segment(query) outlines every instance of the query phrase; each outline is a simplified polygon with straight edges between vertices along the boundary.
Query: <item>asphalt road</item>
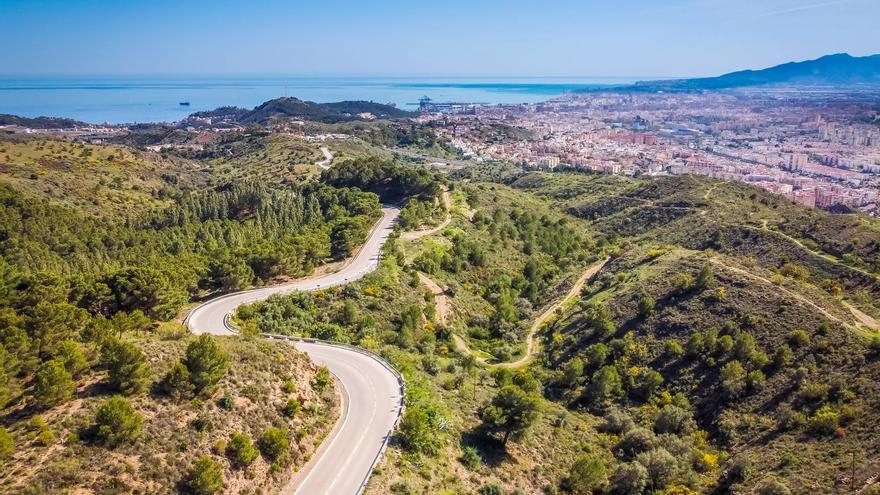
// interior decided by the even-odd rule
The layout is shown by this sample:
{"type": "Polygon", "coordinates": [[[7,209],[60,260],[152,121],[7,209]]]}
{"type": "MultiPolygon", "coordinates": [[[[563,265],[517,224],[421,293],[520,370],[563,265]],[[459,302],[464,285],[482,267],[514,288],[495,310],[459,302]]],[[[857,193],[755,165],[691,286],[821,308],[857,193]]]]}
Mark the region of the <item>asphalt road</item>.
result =
{"type": "MultiPolygon", "coordinates": [[[[372,471],[374,462],[383,450],[385,439],[393,430],[402,405],[401,388],[394,373],[376,358],[344,347],[310,342],[296,342],[296,348],[309,354],[314,362],[326,366],[342,386],[343,402],[343,417],[335,432],[325,440],[312,460],[291,480],[281,493],[303,495],[358,495],[372,471]]],[[[267,299],[271,295],[297,291],[314,290],[347,283],[360,278],[378,267],[381,248],[391,231],[399,213],[398,208],[383,208],[382,216],[357,254],[335,273],[276,286],[234,293],[211,300],[194,309],[186,319],[186,324],[194,334],[230,335],[235,333],[227,326],[227,319],[239,305],[267,299]]]]}
{"type": "Polygon", "coordinates": [[[282,493],[300,495],[358,494],[372,472],[373,462],[382,451],[386,437],[393,431],[401,406],[401,389],[396,377],[376,359],[352,350],[314,343],[298,342],[296,348],[309,354],[314,362],[328,367],[343,385],[345,400],[344,420],[336,435],[326,440],[314,461],[309,463],[282,493]]]}
{"type": "Polygon", "coordinates": [[[382,245],[390,234],[400,211],[396,208],[387,207],[382,209],[382,217],[376,225],[365,243],[353,259],[346,263],[344,267],[337,272],[318,277],[303,279],[280,285],[233,293],[213,299],[197,307],[190,313],[185,322],[188,328],[195,334],[208,333],[216,335],[230,335],[234,334],[225,323],[227,316],[231,316],[240,305],[264,300],[272,295],[300,291],[310,291],[343,284],[359,279],[377,268],[382,245]]]}

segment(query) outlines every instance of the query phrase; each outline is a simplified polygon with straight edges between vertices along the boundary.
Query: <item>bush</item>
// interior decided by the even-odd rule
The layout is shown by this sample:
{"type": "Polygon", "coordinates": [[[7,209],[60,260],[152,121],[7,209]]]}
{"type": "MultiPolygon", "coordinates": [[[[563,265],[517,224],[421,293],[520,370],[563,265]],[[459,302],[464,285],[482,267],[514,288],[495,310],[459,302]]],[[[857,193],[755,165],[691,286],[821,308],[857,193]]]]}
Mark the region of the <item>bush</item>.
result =
{"type": "Polygon", "coordinates": [[[240,432],[234,432],[225,448],[225,455],[230,461],[233,467],[241,469],[248,467],[256,458],[259,454],[258,449],[253,444],[249,436],[240,432]]]}
{"type": "Polygon", "coordinates": [[[720,371],[721,385],[723,391],[727,399],[732,399],[740,396],[744,390],[746,385],[746,374],[745,370],[739,361],[733,360],[724,365],[720,371]]]}
{"type": "Polygon", "coordinates": [[[6,460],[10,459],[15,452],[15,443],[13,438],[6,428],[0,426],[0,460],[6,460]]]}
{"type": "Polygon", "coordinates": [[[746,384],[750,390],[758,390],[762,389],[766,381],[764,373],[758,370],[756,370],[748,373],[746,377],[746,384]]]}
{"type": "Polygon", "coordinates": [[[282,408],[282,414],[290,419],[294,418],[296,414],[300,411],[301,407],[301,403],[295,398],[290,398],[284,405],[282,408]]]}
{"type": "Polygon", "coordinates": [[[600,427],[601,431],[618,435],[623,434],[631,430],[635,426],[634,422],[625,411],[617,407],[610,407],[604,416],[604,423],[600,427]]]}
{"type": "Polygon", "coordinates": [[[648,295],[644,295],[639,299],[638,308],[638,312],[640,317],[644,318],[650,315],[654,310],[656,306],[656,300],[648,295]]]}
{"type": "Polygon", "coordinates": [[[659,434],[670,433],[680,435],[689,433],[694,429],[695,425],[690,412],[682,408],[670,404],[663,407],[654,422],[654,431],[659,434]]]}
{"type": "Polygon", "coordinates": [[[75,384],[71,375],[65,368],[63,362],[58,359],[53,359],[40,365],[34,377],[34,397],[38,405],[45,407],[50,407],[65,402],[70,399],[75,391],[75,384]]]}
{"type": "Polygon", "coordinates": [[[329,371],[326,367],[322,366],[318,368],[318,369],[314,379],[312,383],[313,389],[320,392],[326,389],[331,383],[331,377],[329,371]]]}
{"type": "Polygon", "coordinates": [[[744,482],[748,480],[752,470],[750,461],[745,456],[738,456],[731,459],[728,468],[728,475],[731,480],[737,482],[744,482]]]}
{"type": "Polygon", "coordinates": [[[142,391],[146,388],[149,373],[143,353],[133,344],[116,339],[112,339],[103,345],[101,361],[108,368],[108,382],[113,389],[125,395],[131,395],[142,391]]]}
{"type": "Polygon", "coordinates": [[[463,453],[459,459],[462,464],[468,469],[472,471],[478,469],[482,462],[482,460],[480,455],[476,448],[468,446],[463,448],[463,453]]]}
{"type": "Polygon", "coordinates": [[[649,482],[649,475],[647,469],[639,463],[633,462],[620,464],[613,474],[611,482],[612,492],[616,495],[624,495],[639,494],[643,493],[649,482]]]}
{"type": "Polygon", "coordinates": [[[829,435],[835,432],[840,424],[840,415],[829,404],[824,405],[810,417],[807,423],[807,428],[816,435],[829,435]]]}
{"type": "Polygon", "coordinates": [[[193,465],[189,470],[185,479],[184,484],[187,492],[193,495],[213,495],[222,492],[224,488],[222,466],[208,456],[201,456],[193,465]]]}
{"type": "Polygon", "coordinates": [[[665,350],[664,351],[667,357],[671,359],[677,359],[681,358],[684,354],[684,350],[682,346],[678,341],[674,340],[667,340],[664,346],[665,350]]]}
{"type": "Polygon", "coordinates": [[[811,341],[810,335],[806,331],[802,329],[796,329],[791,332],[789,336],[789,340],[793,345],[798,346],[802,346],[809,345],[811,341]]]}
{"type": "Polygon", "coordinates": [[[563,484],[566,491],[579,495],[590,495],[596,492],[602,491],[607,484],[607,474],[605,466],[600,460],[584,455],[577,459],[570,469],[569,474],[563,484]]]}
{"type": "Polygon", "coordinates": [[[228,366],[228,355],[220,349],[214,338],[207,334],[202,334],[188,345],[183,362],[190,374],[190,381],[198,394],[217,384],[226,374],[228,366]]]}
{"type": "Polygon", "coordinates": [[[793,353],[791,349],[788,345],[783,344],[775,351],[773,360],[775,368],[782,368],[786,367],[790,365],[794,358],[793,353]]]}
{"type": "Polygon", "coordinates": [[[478,495],[503,495],[503,491],[501,487],[495,484],[487,484],[480,487],[478,491],[478,495]]]}
{"type": "Polygon", "coordinates": [[[644,428],[636,427],[627,432],[621,440],[616,444],[615,449],[619,455],[625,459],[632,459],[641,453],[650,450],[653,446],[655,442],[655,437],[653,433],[644,428]]]}
{"type": "Polygon", "coordinates": [[[657,449],[642,453],[637,456],[637,462],[645,467],[647,471],[653,487],[658,488],[665,487],[671,480],[677,469],[677,460],[668,451],[663,448],[655,448],[657,449]]]}
{"type": "Polygon", "coordinates": [[[438,415],[436,410],[422,405],[416,405],[406,409],[406,412],[400,425],[400,434],[404,447],[409,451],[422,454],[437,455],[442,445],[442,438],[435,426],[438,415]]]}
{"type": "Polygon", "coordinates": [[[259,441],[259,448],[264,457],[271,462],[282,462],[286,459],[289,446],[289,431],[285,428],[268,427],[264,431],[259,441]]]}
{"type": "Polygon", "coordinates": [[[790,495],[790,490],[786,485],[779,480],[771,478],[771,479],[765,481],[757,488],[756,493],[758,495],[790,495]]]}
{"type": "Polygon", "coordinates": [[[132,442],[140,435],[143,419],[127,399],[116,395],[98,406],[95,416],[94,431],[98,440],[105,445],[112,448],[126,442],[132,442]]]}

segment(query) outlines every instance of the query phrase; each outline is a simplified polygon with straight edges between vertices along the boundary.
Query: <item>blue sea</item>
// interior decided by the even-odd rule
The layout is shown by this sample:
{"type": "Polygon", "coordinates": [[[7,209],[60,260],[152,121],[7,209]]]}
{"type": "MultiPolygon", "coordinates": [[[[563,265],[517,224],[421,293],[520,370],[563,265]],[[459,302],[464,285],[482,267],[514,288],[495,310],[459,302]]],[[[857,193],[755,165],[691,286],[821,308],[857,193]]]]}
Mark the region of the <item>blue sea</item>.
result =
{"type": "Polygon", "coordinates": [[[180,76],[170,77],[0,77],[0,113],[31,117],[46,116],[71,118],[91,123],[134,123],[179,121],[191,113],[226,106],[252,108],[270,99],[287,96],[323,103],[347,100],[362,100],[396,104],[398,108],[412,110],[423,95],[439,102],[530,103],[544,101],[573,90],[628,83],[635,80],[623,78],[564,79],[552,78],[480,78],[280,77],[180,76]],[[190,106],[182,106],[179,102],[189,102],[190,106]]]}

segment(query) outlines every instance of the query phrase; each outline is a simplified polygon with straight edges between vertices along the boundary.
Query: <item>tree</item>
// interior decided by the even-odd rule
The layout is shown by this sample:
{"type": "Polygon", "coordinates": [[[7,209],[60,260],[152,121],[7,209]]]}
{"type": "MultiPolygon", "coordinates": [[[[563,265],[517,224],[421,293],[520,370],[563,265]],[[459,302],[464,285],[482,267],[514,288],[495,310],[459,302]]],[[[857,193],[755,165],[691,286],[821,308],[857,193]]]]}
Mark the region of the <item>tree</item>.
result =
{"type": "Polygon", "coordinates": [[[39,302],[33,309],[33,314],[28,323],[28,329],[39,357],[44,359],[54,354],[61,342],[78,337],[86,327],[89,318],[86,311],[66,303],[53,303],[39,302]]]}
{"type": "Polygon", "coordinates": [[[83,352],[80,344],[72,340],[66,340],[58,346],[54,356],[61,361],[68,372],[75,378],[80,377],[78,376],[90,366],[83,352]]]}
{"type": "Polygon", "coordinates": [[[623,393],[622,381],[615,366],[607,365],[599,369],[593,376],[591,381],[590,390],[593,399],[600,402],[620,397],[623,393]]]}
{"type": "Polygon", "coordinates": [[[213,495],[222,492],[224,488],[222,466],[208,456],[201,456],[193,465],[189,470],[184,481],[185,487],[190,494],[195,495],[213,495]]]}
{"type": "Polygon", "coordinates": [[[149,370],[146,364],[146,360],[141,350],[134,345],[114,338],[105,343],[102,349],[102,363],[108,368],[108,381],[111,387],[124,395],[130,395],[138,393],[144,390],[149,379],[149,370]]]}
{"type": "Polygon", "coordinates": [[[789,346],[784,344],[777,348],[774,354],[773,360],[775,368],[782,368],[786,367],[791,364],[794,358],[793,352],[789,346]]]}
{"type": "Polygon", "coordinates": [[[248,467],[256,458],[259,454],[258,449],[253,444],[249,436],[240,432],[236,432],[232,434],[225,450],[225,454],[234,468],[242,469],[248,467]]]}
{"type": "Polygon", "coordinates": [[[14,439],[5,427],[0,427],[0,460],[5,461],[12,457],[15,451],[15,446],[14,439]]]}
{"type": "Polygon", "coordinates": [[[564,487],[567,491],[576,495],[590,495],[594,493],[602,493],[608,481],[608,475],[604,464],[598,459],[585,455],[578,458],[571,467],[568,476],[564,482],[564,487]]]}
{"type": "Polygon", "coordinates": [[[443,437],[437,426],[439,416],[434,408],[421,405],[416,405],[406,409],[406,412],[400,426],[401,438],[405,447],[412,452],[436,456],[443,444],[443,437]]]}
{"type": "Polygon", "coordinates": [[[541,408],[540,398],[534,395],[530,395],[515,385],[508,385],[503,387],[492,400],[490,404],[484,408],[481,414],[484,426],[491,431],[497,431],[502,433],[502,442],[505,446],[509,438],[519,439],[523,437],[527,431],[537,420],[540,416],[541,408]]]}
{"type": "Polygon", "coordinates": [[[53,406],[65,402],[71,398],[75,390],[75,384],[71,375],[65,368],[63,362],[57,359],[53,359],[40,365],[34,377],[34,397],[36,401],[40,406],[47,407],[53,406]]]}
{"type": "Polygon", "coordinates": [[[228,355],[220,349],[214,338],[208,334],[202,334],[188,345],[183,362],[190,374],[190,381],[197,392],[201,393],[207,388],[216,385],[226,374],[228,366],[228,355]]]}
{"type": "Polygon", "coordinates": [[[106,446],[113,448],[125,443],[135,441],[140,435],[143,421],[143,417],[137,412],[128,400],[120,396],[115,396],[100,404],[96,411],[94,425],[95,434],[99,441],[106,446]]]}
{"type": "Polygon", "coordinates": [[[142,310],[138,309],[128,313],[120,311],[114,314],[111,321],[114,328],[118,334],[120,340],[125,332],[134,333],[142,333],[152,329],[152,321],[146,316],[142,310]]]}
{"type": "Polygon", "coordinates": [[[466,468],[472,471],[476,470],[482,462],[482,458],[476,448],[469,446],[465,446],[462,451],[462,455],[459,460],[466,468]]]}
{"type": "Polygon", "coordinates": [[[733,360],[723,366],[720,372],[721,386],[725,396],[729,399],[735,398],[741,395],[746,386],[746,374],[745,370],[739,361],[733,360]]]}
{"type": "Polygon", "coordinates": [[[287,453],[289,446],[289,434],[286,428],[267,427],[264,431],[259,441],[259,448],[265,458],[270,461],[275,462],[283,462],[287,457],[287,453]]]}
{"type": "Polygon", "coordinates": [[[162,383],[162,390],[176,400],[180,400],[190,396],[194,390],[190,378],[190,374],[188,369],[183,363],[178,361],[169,371],[162,383]]]}

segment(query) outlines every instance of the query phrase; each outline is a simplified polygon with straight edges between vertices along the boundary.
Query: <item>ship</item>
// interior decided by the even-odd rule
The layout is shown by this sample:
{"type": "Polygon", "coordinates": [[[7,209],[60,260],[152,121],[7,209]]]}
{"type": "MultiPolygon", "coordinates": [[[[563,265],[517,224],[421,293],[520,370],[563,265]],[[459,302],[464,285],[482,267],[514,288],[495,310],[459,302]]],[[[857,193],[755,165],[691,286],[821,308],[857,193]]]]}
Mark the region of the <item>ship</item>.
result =
{"type": "Polygon", "coordinates": [[[190,106],[190,102],[186,101],[182,102],[179,102],[179,105],[182,106],[190,106]]]}

